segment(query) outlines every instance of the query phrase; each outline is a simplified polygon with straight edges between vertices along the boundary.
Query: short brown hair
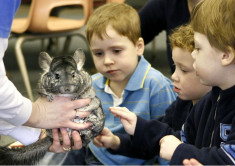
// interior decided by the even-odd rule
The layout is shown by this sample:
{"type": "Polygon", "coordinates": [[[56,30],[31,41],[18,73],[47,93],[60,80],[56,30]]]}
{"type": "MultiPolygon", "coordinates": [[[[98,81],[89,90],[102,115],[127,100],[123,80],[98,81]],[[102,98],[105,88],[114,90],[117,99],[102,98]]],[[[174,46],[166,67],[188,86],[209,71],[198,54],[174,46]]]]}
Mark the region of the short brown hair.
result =
{"type": "Polygon", "coordinates": [[[191,24],[193,28],[194,31],[197,32],[204,34],[208,39],[211,45],[212,46],[224,52],[225,52],[229,51],[229,47],[233,48],[234,51],[235,47],[235,0],[203,0],[196,5],[192,12],[191,17],[191,24]]]}
{"type": "Polygon", "coordinates": [[[103,39],[102,35],[107,35],[106,33],[106,29],[108,25],[111,25],[114,30],[119,34],[128,37],[131,42],[135,45],[137,40],[141,37],[140,25],[140,21],[139,16],[136,10],[132,7],[124,3],[120,4],[114,3],[108,3],[104,5],[103,5],[96,9],[90,17],[87,23],[86,28],[86,34],[88,42],[89,44],[90,42],[92,37],[95,33],[100,39],[103,39]]]}
{"type": "Polygon", "coordinates": [[[174,29],[169,37],[172,50],[174,47],[178,47],[188,51],[191,52],[194,50],[194,33],[192,28],[191,25],[187,24],[188,25],[182,25],[174,29]]]}

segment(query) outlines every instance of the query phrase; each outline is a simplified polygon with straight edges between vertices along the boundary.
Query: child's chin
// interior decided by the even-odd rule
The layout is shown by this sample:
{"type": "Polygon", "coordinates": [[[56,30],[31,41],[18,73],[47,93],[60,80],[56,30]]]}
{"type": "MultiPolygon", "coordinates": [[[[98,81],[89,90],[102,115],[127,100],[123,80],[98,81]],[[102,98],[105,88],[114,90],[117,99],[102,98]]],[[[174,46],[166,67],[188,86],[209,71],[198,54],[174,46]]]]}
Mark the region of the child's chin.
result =
{"type": "Polygon", "coordinates": [[[185,96],[178,94],[178,97],[182,100],[192,100],[190,99],[189,99],[185,96]]]}

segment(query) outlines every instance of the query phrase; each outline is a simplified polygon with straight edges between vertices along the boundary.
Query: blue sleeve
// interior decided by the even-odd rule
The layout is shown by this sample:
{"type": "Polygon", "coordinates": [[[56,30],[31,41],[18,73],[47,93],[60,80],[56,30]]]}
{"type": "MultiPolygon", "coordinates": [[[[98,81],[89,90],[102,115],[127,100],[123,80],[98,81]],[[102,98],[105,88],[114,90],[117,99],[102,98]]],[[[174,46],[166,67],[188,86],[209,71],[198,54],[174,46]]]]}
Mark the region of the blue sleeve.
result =
{"type": "Polygon", "coordinates": [[[8,38],[10,33],[13,19],[19,6],[20,6],[21,0],[0,0],[0,37],[3,38],[8,38]]]}

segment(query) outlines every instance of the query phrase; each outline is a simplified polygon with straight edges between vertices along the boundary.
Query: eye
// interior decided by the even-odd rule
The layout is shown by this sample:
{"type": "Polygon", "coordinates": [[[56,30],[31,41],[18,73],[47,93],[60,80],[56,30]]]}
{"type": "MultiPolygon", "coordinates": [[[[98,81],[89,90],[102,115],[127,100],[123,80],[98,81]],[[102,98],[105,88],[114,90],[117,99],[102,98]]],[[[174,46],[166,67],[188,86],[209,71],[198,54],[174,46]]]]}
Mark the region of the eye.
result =
{"type": "Polygon", "coordinates": [[[189,71],[184,67],[180,67],[180,69],[182,72],[183,73],[187,73],[189,71]]]}
{"type": "Polygon", "coordinates": [[[181,69],[182,72],[185,73],[188,71],[181,69]]]}
{"type": "Polygon", "coordinates": [[[113,52],[115,54],[120,54],[122,50],[120,49],[114,49],[113,52]]]}
{"type": "Polygon", "coordinates": [[[201,48],[194,48],[194,50],[198,52],[200,49],[201,48]]]}
{"type": "Polygon", "coordinates": [[[60,75],[56,73],[55,76],[56,79],[60,79],[60,75]]]}
{"type": "Polygon", "coordinates": [[[92,53],[94,54],[94,55],[98,57],[103,56],[105,54],[101,51],[96,51],[92,53]]]}
{"type": "Polygon", "coordinates": [[[76,75],[76,73],[74,71],[72,74],[73,79],[76,75]]]}

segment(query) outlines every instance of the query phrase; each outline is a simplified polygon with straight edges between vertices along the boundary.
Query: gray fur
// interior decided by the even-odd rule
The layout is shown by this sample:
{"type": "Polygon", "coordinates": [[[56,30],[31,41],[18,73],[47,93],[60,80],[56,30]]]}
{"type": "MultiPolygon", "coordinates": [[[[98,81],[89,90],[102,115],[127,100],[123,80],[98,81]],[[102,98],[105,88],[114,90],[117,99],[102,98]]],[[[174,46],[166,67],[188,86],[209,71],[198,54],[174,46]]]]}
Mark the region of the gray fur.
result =
{"type": "MultiPolygon", "coordinates": [[[[86,106],[77,110],[82,111],[91,111],[90,115],[85,118],[81,119],[74,119],[75,122],[80,123],[92,122],[93,125],[88,129],[80,130],[79,132],[82,138],[83,146],[87,146],[89,142],[101,132],[104,126],[105,118],[101,105],[100,100],[96,96],[94,88],[92,86],[91,77],[87,72],[83,70],[83,66],[85,61],[85,55],[81,49],[77,49],[72,57],[70,56],[64,56],[53,58],[53,59],[45,52],[40,53],[39,60],[39,64],[44,72],[41,76],[39,83],[39,94],[42,96],[47,97],[48,101],[52,101],[55,96],[59,95],[70,96],[73,100],[83,98],[91,98],[91,102],[86,106]]],[[[32,144],[21,148],[14,149],[10,149],[6,147],[0,147],[0,165],[32,165],[37,163],[46,153],[48,149],[53,143],[52,134],[52,130],[47,130],[47,137],[32,144]]]]}

